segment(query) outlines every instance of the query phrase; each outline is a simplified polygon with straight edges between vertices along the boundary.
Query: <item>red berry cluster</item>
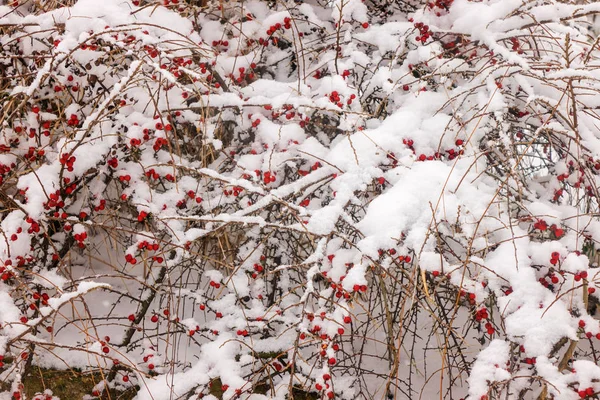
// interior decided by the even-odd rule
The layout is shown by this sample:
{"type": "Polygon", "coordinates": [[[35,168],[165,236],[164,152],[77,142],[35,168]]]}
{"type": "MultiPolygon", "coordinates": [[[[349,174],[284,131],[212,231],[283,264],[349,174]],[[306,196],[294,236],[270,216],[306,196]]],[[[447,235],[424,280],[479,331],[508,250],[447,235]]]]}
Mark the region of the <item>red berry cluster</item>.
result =
{"type": "Polygon", "coordinates": [[[593,387],[589,387],[587,388],[582,390],[578,390],[577,392],[580,398],[583,399],[594,397],[596,394],[596,393],[593,387]]]}
{"type": "MultiPolygon", "coordinates": [[[[522,360],[522,361],[529,365],[533,365],[536,364],[536,357],[527,357],[522,360]]],[[[519,352],[521,353],[525,353],[525,347],[522,345],[520,345],[519,348],[519,352]]]]}
{"type": "Polygon", "coordinates": [[[158,251],[159,249],[159,244],[157,243],[151,243],[145,240],[138,243],[137,247],[139,250],[143,250],[146,249],[150,251],[158,251]]]}
{"type": "Polygon", "coordinates": [[[69,120],[67,121],[67,125],[70,126],[78,126],[80,122],[78,116],[75,114],[71,114],[69,120]]]}
{"type": "MultiPolygon", "coordinates": [[[[11,266],[12,264],[12,260],[8,259],[4,261],[4,266],[0,266],[0,273],[2,274],[0,277],[4,282],[8,281],[10,279],[15,275],[12,271],[6,269],[7,266],[11,266]]],[[[24,266],[25,262],[22,257],[19,260],[19,265],[23,264],[24,266]]]]}
{"type": "Polygon", "coordinates": [[[245,67],[239,67],[238,69],[239,75],[236,77],[234,73],[230,73],[229,76],[230,80],[235,83],[240,84],[246,81],[246,82],[250,83],[254,81],[256,77],[254,70],[255,67],[256,69],[256,65],[255,63],[251,63],[250,67],[251,71],[247,71],[245,67]]]}
{"type": "Polygon", "coordinates": [[[581,281],[581,279],[587,279],[588,275],[587,271],[582,271],[574,274],[574,280],[577,282],[581,281]]]}
{"type": "MultiPolygon", "coordinates": [[[[291,17],[285,17],[283,21],[283,25],[279,22],[274,24],[269,27],[266,31],[267,38],[260,37],[258,41],[259,44],[265,47],[269,46],[269,40],[274,46],[278,46],[279,39],[274,35],[279,32],[283,33],[287,30],[291,29],[291,17]]],[[[248,43],[249,46],[255,42],[251,40],[248,43]]]]}
{"type": "MultiPolygon", "coordinates": [[[[94,206],[94,211],[99,212],[97,211],[102,211],[105,209],[106,205],[106,200],[104,199],[100,199],[97,206],[94,206]]],[[[84,220],[87,218],[87,214],[86,217],[82,217],[80,212],[80,217],[83,221],[84,220]]]]}
{"type": "Polygon", "coordinates": [[[60,163],[65,166],[70,173],[74,170],[73,166],[75,161],[76,161],[76,157],[68,153],[63,153],[60,158],[60,163]]]}
{"type": "MultiPolygon", "coordinates": [[[[477,322],[481,322],[489,319],[489,315],[487,309],[484,307],[476,311],[474,317],[477,322]]],[[[487,323],[486,321],[485,327],[487,330],[488,334],[492,335],[495,331],[492,324],[488,321],[487,323]]]]}
{"type": "Polygon", "coordinates": [[[561,238],[564,234],[564,229],[560,228],[555,224],[553,224],[550,226],[546,225],[548,224],[543,220],[538,220],[533,224],[534,229],[544,232],[549,230],[556,238],[561,238]]]}
{"type": "MultiPolygon", "coordinates": [[[[154,357],[154,354],[148,354],[143,357],[143,359],[144,363],[148,363],[148,368],[150,371],[154,370],[155,366],[154,363],[153,363],[149,360],[154,357]]],[[[155,314],[152,318],[152,322],[157,322],[158,320],[158,318],[155,314]],[[156,320],[153,319],[156,317],[156,320]]]]}
{"type": "MultiPolygon", "coordinates": [[[[477,322],[481,322],[489,319],[489,315],[487,309],[484,307],[475,312],[475,316],[474,317],[477,322]]],[[[490,321],[485,322],[485,330],[486,328],[488,334],[492,336],[495,332],[495,329],[490,321]]]]}
{"type": "Polygon", "coordinates": [[[145,211],[140,211],[137,218],[138,222],[142,222],[148,217],[148,213],[145,211]]]}
{"type": "MultiPolygon", "coordinates": [[[[258,272],[256,273],[261,273],[264,269],[263,265],[258,263],[255,263],[253,266],[254,271],[258,272]]],[[[255,274],[253,274],[253,277],[255,277],[255,274]]]]}
{"type": "Polygon", "coordinates": [[[224,190],[224,195],[227,196],[233,195],[234,197],[238,197],[243,191],[244,190],[242,187],[238,186],[234,186],[232,190],[224,190]]]}
{"type": "MultiPolygon", "coordinates": [[[[13,400],[21,400],[22,398],[22,393],[24,389],[24,386],[21,382],[18,386],[17,390],[14,390],[12,394],[12,396],[13,400]]],[[[28,354],[29,353],[25,352],[21,354],[21,358],[23,359],[27,359],[28,358],[28,354]]]]}
{"type": "Polygon", "coordinates": [[[396,167],[398,164],[398,159],[394,153],[392,152],[391,152],[387,154],[386,157],[389,161],[392,168],[396,167]]]}
{"type": "Polygon", "coordinates": [[[129,264],[135,265],[137,263],[137,259],[131,254],[126,254],[125,257],[126,263],[131,263],[129,264]]]}
{"type": "Polygon", "coordinates": [[[11,241],[17,241],[18,239],[18,234],[22,233],[22,228],[20,227],[18,227],[15,234],[12,234],[10,238],[11,241]]]}
{"type": "Polygon", "coordinates": [[[431,31],[429,30],[429,26],[421,22],[418,22],[414,24],[415,28],[419,30],[419,36],[415,37],[416,42],[422,42],[420,43],[425,44],[427,40],[431,37],[431,31]]]}
{"type": "Polygon", "coordinates": [[[536,357],[527,357],[523,360],[526,364],[530,365],[532,365],[536,364],[536,357]]]}
{"type": "Polygon", "coordinates": [[[115,169],[117,168],[119,163],[118,164],[118,159],[115,157],[111,157],[113,158],[108,159],[107,163],[111,168],[115,169]]]}
{"type": "MultiPolygon", "coordinates": [[[[320,392],[320,391],[324,390],[328,390],[330,388],[329,384],[325,383],[325,387],[319,383],[318,382],[315,386],[315,389],[320,392]]],[[[335,395],[333,391],[328,391],[327,394],[326,393],[328,399],[334,399],[335,397],[335,395]]]]}
{"type": "Polygon", "coordinates": [[[41,159],[45,154],[45,150],[41,149],[37,149],[34,147],[29,147],[27,152],[23,156],[26,160],[30,162],[34,162],[37,159],[41,159]]]}
{"type": "Polygon", "coordinates": [[[427,3],[427,8],[435,13],[436,16],[441,16],[443,12],[447,12],[452,4],[454,0],[434,0],[436,1],[431,1],[427,3]]]}
{"type": "MultiPolygon", "coordinates": [[[[4,181],[5,176],[7,176],[15,166],[14,162],[11,166],[10,166],[0,163],[0,184],[1,186],[4,181]]],[[[3,145],[0,145],[0,149],[1,147],[3,145]]],[[[1,153],[1,149],[0,151],[1,153]]]]}
{"type": "Polygon", "coordinates": [[[38,301],[39,301],[43,304],[41,305],[48,305],[49,295],[46,293],[34,292],[32,296],[33,300],[38,301]]]}
{"type": "Polygon", "coordinates": [[[188,336],[192,337],[195,333],[200,331],[200,327],[198,325],[194,328],[189,330],[188,332],[188,336]]]}
{"type": "MultiPolygon", "coordinates": [[[[446,155],[436,151],[433,155],[420,154],[417,158],[418,161],[424,161],[439,160],[443,159],[452,160],[459,156],[464,154],[464,149],[461,147],[465,144],[463,139],[457,139],[455,142],[456,148],[451,148],[445,151],[448,154],[446,155]]],[[[407,139],[403,139],[403,144],[407,146],[415,155],[414,142],[412,139],[407,139]]]]}
{"type": "Polygon", "coordinates": [[[339,93],[336,91],[332,91],[331,93],[327,95],[329,99],[332,103],[336,104],[340,107],[342,107],[342,103],[340,101],[339,93]]]}
{"type": "Polygon", "coordinates": [[[465,298],[470,305],[475,305],[476,303],[476,294],[474,293],[469,293],[462,289],[461,289],[459,293],[459,295],[461,298],[465,298]]]}
{"type": "Polygon", "coordinates": [[[512,44],[512,49],[513,51],[517,51],[518,54],[523,54],[524,51],[523,50],[521,47],[519,39],[512,37],[510,40],[512,44]]]}
{"type": "Polygon", "coordinates": [[[122,182],[129,182],[131,180],[131,176],[128,174],[123,174],[125,175],[120,175],[118,179],[122,182]]]}
{"type": "MultiPolygon", "coordinates": [[[[547,276],[550,280],[550,284],[547,280],[546,277],[541,277],[540,276],[539,281],[543,286],[548,288],[551,284],[555,285],[559,283],[560,282],[560,278],[553,272],[549,272],[547,276]]],[[[560,271],[560,276],[564,275],[564,271],[560,271]]]]}
{"type": "Polygon", "coordinates": [[[154,169],[149,169],[143,174],[147,177],[151,179],[157,180],[161,177],[160,176],[154,169]]]}
{"type": "MultiPolygon", "coordinates": [[[[57,192],[51,193],[49,195],[49,200],[45,203],[44,204],[45,209],[48,210],[48,209],[57,207],[60,208],[64,207],[65,204],[63,200],[60,200],[61,196],[60,194],[60,190],[55,191],[57,192]]],[[[66,214],[65,214],[63,218],[66,218],[66,214]]],[[[56,218],[59,215],[55,215],[56,218]]]]}
{"type": "MultiPolygon", "coordinates": [[[[159,251],[160,247],[158,243],[151,243],[147,241],[142,241],[138,243],[137,247],[139,251],[155,251],[153,252],[159,251]]],[[[126,263],[136,264],[137,260],[135,256],[131,254],[126,254],[125,257],[126,263]]],[[[153,255],[152,260],[160,264],[164,261],[164,257],[157,255],[153,255]]]]}
{"type": "Polygon", "coordinates": [[[73,237],[75,240],[79,248],[85,248],[85,243],[84,243],[87,238],[87,234],[84,230],[84,232],[74,234],[73,237]]]}
{"type": "Polygon", "coordinates": [[[488,334],[489,335],[493,335],[495,333],[495,329],[492,324],[492,323],[488,321],[488,322],[485,323],[485,328],[488,334]]]}
{"type": "Polygon", "coordinates": [[[286,30],[292,29],[291,28],[291,18],[289,17],[285,17],[283,21],[283,27],[281,23],[277,23],[273,25],[272,24],[266,32],[266,34],[269,36],[282,29],[282,27],[286,30]]]}
{"type": "Polygon", "coordinates": [[[276,174],[275,172],[267,171],[263,174],[263,182],[266,184],[268,184],[276,181],[276,174]]]}
{"type": "Polygon", "coordinates": [[[538,220],[534,225],[534,229],[542,231],[546,231],[548,227],[547,223],[543,220],[538,220]]]}
{"type": "Polygon", "coordinates": [[[31,234],[34,233],[39,233],[40,231],[40,227],[39,223],[35,221],[30,217],[29,216],[26,218],[26,222],[31,225],[30,226],[27,231],[27,233],[31,234]]]}

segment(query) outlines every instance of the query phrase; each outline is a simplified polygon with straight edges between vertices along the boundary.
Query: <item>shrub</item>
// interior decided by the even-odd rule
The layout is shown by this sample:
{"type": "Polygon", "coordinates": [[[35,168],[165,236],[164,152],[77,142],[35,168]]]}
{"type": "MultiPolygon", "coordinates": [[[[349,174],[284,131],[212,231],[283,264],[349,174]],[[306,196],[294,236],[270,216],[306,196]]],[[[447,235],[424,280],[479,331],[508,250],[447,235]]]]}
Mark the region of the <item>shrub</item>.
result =
{"type": "Polygon", "coordinates": [[[391,2],[380,0],[202,2],[125,0],[11,1],[0,9],[1,50],[0,227],[2,374],[16,400],[23,396],[22,380],[33,367],[98,369],[104,377],[90,395],[136,386],[138,399],[256,398],[417,398],[550,399],[596,398],[600,388],[597,346],[600,326],[594,315],[597,302],[598,177],[600,169],[598,94],[598,36],[593,24],[599,5],[566,1],[453,0],[391,2]]]}

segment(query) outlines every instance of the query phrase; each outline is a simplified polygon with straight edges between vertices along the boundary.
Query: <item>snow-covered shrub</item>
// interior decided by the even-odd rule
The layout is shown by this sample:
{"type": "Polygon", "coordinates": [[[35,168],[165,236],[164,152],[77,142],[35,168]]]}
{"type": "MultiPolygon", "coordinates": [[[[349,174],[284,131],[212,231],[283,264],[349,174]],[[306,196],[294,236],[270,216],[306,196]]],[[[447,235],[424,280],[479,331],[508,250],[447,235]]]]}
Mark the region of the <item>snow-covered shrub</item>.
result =
{"type": "Polygon", "coordinates": [[[101,369],[105,378],[89,395],[99,397],[108,389],[136,388],[138,399],[265,398],[401,398],[538,399],[597,398],[600,391],[599,345],[600,325],[594,315],[597,303],[598,180],[600,172],[599,39],[593,26],[599,3],[545,0],[438,0],[434,2],[369,0],[204,2],[124,0],[29,1],[0,5],[0,236],[0,342],[2,378],[12,384],[8,397],[23,398],[22,378],[34,367],[101,369]]]}

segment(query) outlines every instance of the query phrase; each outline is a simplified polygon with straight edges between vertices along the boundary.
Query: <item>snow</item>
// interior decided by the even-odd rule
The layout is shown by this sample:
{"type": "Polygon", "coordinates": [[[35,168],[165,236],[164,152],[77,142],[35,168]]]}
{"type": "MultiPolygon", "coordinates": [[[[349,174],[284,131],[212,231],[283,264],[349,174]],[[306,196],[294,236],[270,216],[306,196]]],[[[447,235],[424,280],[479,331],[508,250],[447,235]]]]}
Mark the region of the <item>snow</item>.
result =
{"type": "Polygon", "coordinates": [[[489,383],[510,379],[511,375],[507,370],[503,368],[509,359],[509,354],[510,346],[508,342],[497,339],[490,342],[488,346],[479,353],[475,362],[471,373],[472,379],[470,379],[469,395],[478,398],[487,393],[489,383]]]}
{"type": "MultiPolygon", "coordinates": [[[[375,3],[353,0],[283,4],[255,0],[187,10],[175,1],[138,7],[130,0],[77,0],[70,7],[42,10],[38,4],[0,7],[1,43],[6,56],[0,65],[7,78],[0,102],[11,114],[0,122],[0,188],[4,206],[0,222],[0,352],[15,360],[35,341],[34,365],[42,367],[110,370],[117,359],[140,388],[135,399],[211,398],[209,386],[220,382],[226,398],[285,399],[292,383],[326,398],[406,396],[485,399],[488,394],[512,400],[522,388],[533,399],[544,389],[556,398],[579,399],[584,389],[600,390],[595,342],[600,326],[588,302],[595,300],[600,229],[596,188],[600,182],[600,137],[595,109],[599,107],[596,38],[592,13],[600,12],[599,4],[505,0],[457,0],[417,5],[410,13],[392,1],[381,11],[375,3]],[[565,347],[555,349],[564,342],[578,346],[567,367],[559,366],[565,347]],[[263,381],[270,386],[266,394],[250,393],[263,381]],[[451,372],[431,367],[459,360],[451,372]],[[400,366],[393,377],[388,376],[395,362],[400,366]]],[[[2,375],[18,391],[21,369],[17,361],[5,364],[2,375]]],[[[101,381],[97,390],[126,383],[101,381]]]]}
{"type": "Polygon", "coordinates": [[[72,300],[85,294],[93,290],[103,288],[110,288],[110,285],[105,283],[87,282],[81,282],[75,291],[63,293],[60,297],[48,299],[49,306],[40,308],[40,313],[44,316],[48,316],[52,312],[57,310],[65,304],[72,300]]]}

